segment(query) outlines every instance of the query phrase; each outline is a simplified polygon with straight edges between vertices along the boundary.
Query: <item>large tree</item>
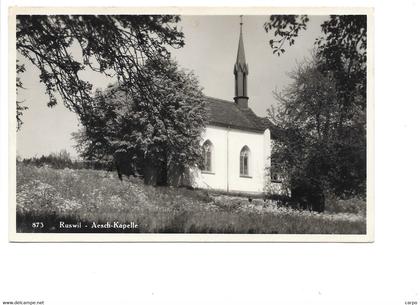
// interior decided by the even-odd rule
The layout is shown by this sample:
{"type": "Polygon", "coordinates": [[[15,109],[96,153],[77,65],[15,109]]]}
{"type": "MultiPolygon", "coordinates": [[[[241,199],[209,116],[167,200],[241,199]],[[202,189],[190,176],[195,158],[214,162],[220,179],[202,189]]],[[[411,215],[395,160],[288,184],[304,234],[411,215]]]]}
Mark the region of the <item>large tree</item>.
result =
{"type": "MultiPolygon", "coordinates": [[[[367,21],[365,15],[331,15],[321,26],[322,34],[315,42],[314,59],[298,68],[292,75],[293,83],[282,95],[276,95],[280,105],[271,109],[270,115],[273,120],[282,129],[282,138],[277,144],[273,158],[279,169],[295,180],[310,180],[325,190],[331,191],[338,195],[365,194],[366,170],[366,77],[367,21]]],[[[286,15],[282,16],[271,16],[265,27],[267,32],[273,31],[276,39],[270,41],[274,53],[280,55],[285,52],[286,45],[292,46],[302,30],[306,29],[309,17],[305,15],[286,15]]]]}
{"type": "Polygon", "coordinates": [[[187,167],[199,164],[201,156],[200,141],[206,118],[206,114],[203,94],[196,78],[192,73],[180,69],[173,60],[148,60],[144,68],[145,72],[149,75],[154,87],[152,96],[144,95],[140,92],[127,91],[118,85],[110,86],[106,91],[98,91],[89,112],[83,131],[77,134],[78,148],[82,155],[88,159],[110,159],[116,162],[119,172],[126,174],[133,174],[137,171],[145,175],[145,182],[152,184],[167,184],[169,170],[175,170],[182,173],[187,167]]]}
{"type": "MultiPolygon", "coordinates": [[[[48,106],[53,107],[60,96],[66,107],[75,112],[83,122],[86,113],[89,113],[93,98],[92,90],[92,84],[82,78],[81,71],[88,69],[116,78],[121,88],[127,91],[134,91],[148,97],[153,94],[153,88],[147,73],[143,68],[146,60],[153,58],[169,58],[168,46],[176,48],[183,46],[183,33],[177,30],[176,24],[180,20],[180,16],[162,15],[18,15],[16,27],[16,48],[19,53],[37,67],[40,72],[40,80],[45,86],[46,93],[49,97],[48,106]]],[[[18,128],[22,122],[23,105],[20,100],[17,104],[17,112],[18,128]]],[[[21,63],[17,63],[17,86],[21,88],[20,74],[25,72],[25,68],[21,63]]]]}
{"type": "Polygon", "coordinates": [[[365,115],[363,111],[354,112],[352,122],[347,122],[345,126],[341,126],[342,110],[338,101],[339,97],[336,88],[335,80],[332,74],[326,75],[320,69],[319,59],[315,58],[299,65],[290,75],[293,81],[286,89],[275,94],[278,104],[269,109],[269,117],[280,128],[280,137],[274,142],[272,154],[272,161],[275,171],[282,173],[286,185],[293,189],[296,183],[319,188],[325,193],[330,192],[340,196],[347,195],[363,194],[365,190],[366,168],[365,126],[364,125],[365,115]]]}

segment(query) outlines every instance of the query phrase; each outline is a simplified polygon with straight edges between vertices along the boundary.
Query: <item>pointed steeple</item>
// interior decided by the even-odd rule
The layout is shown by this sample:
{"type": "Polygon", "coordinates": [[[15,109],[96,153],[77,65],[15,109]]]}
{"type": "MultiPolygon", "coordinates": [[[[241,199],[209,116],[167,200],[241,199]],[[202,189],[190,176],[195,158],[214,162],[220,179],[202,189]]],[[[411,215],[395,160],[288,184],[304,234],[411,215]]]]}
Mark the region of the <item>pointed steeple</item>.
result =
{"type": "Polygon", "coordinates": [[[241,16],[239,41],[236,62],[234,66],[235,84],[235,95],[234,99],[236,104],[242,107],[246,108],[248,107],[247,84],[248,66],[246,62],[245,56],[245,52],[243,40],[242,27],[243,26],[242,15],[241,16]]]}
{"type": "Polygon", "coordinates": [[[240,30],[240,32],[238,49],[237,54],[236,65],[240,66],[244,71],[246,68],[246,63],[244,45],[243,40],[242,25],[243,27],[242,17],[241,15],[240,30]]]}

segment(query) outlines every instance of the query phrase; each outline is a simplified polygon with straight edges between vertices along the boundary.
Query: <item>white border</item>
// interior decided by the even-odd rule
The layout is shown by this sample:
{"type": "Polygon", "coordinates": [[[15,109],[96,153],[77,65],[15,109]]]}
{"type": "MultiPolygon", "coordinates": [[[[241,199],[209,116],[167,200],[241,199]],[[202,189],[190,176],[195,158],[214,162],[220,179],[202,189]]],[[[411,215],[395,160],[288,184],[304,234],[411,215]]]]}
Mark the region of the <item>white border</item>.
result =
{"type": "Polygon", "coordinates": [[[226,8],[204,7],[199,8],[159,7],[136,8],[132,7],[10,7],[9,11],[9,125],[9,241],[20,242],[373,242],[374,236],[374,129],[373,61],[373,8],[291,8],[269,7],[226,8]],[[240,15],[300,14],[316,15],[333,14],[367,14],[368,34],[367,59],[368,63],[367,76],[367,158],[368,162],[367,173],[367,231],[365,235],[312,234],[173,234],[129,233],[125,234],[111,233],[90,234],[86,233],[16,233],[16,124],[15,115],[16,83],[10,80],[16,77],[15,61],[16,57],[15,43],[16,21],[16,14],[94,14],[154,14],[158,13],[188,15],[240,15]]]}

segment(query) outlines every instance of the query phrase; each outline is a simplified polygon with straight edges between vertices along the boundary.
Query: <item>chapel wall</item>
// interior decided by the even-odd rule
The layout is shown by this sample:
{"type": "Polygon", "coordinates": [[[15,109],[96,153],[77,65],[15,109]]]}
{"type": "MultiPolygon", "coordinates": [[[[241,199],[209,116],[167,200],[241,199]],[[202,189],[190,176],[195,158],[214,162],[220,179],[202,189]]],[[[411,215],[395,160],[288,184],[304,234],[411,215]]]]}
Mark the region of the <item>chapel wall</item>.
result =
{"type": "Polygon", "coordinates": [[[207,126],[203,134],[203,142],[209,140],[213,143],[212,166],[212,173],[203,173],[197,168],[190,170],[190,176],[193,177],[191,185],[195,187],[235,192],[260,193],[264,192],[264,187],[267,182],[269,172],[270,142],[270,134],[268,129],[263,133],[259,133],[213,126],[207,126]],[[249,177],[242,177],[240,174],[240,151],[246,145],[250,149],[249,168],[249,177]]]}

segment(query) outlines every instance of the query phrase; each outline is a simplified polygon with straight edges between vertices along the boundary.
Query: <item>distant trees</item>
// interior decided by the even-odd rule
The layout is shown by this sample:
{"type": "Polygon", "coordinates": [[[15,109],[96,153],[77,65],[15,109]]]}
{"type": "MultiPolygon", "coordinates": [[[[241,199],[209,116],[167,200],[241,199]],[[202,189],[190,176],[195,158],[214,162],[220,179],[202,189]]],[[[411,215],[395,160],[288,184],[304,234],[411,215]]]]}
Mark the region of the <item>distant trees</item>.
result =
{"type": "Polygon", "coordinates": [[[70,153],[65,150],[62,150],[57,153],[51,153],[47,155],[41,155],[41,157],[36,156],[28,158],[22,158],[18,156],[16,159],[17,163],[39,167],[47,166],[56,169],[66,169],[64,168],[73,169],[87,169],[104,170],[108,170],[112,169],[112,163],[100,161],[73,159],[71,158],[70,153]]]}
{"type": "Polygon", "coordinates": [[[54,168],[61,168],[59,169],[68,168],[72,168],[73,163],[71,157],[70,158],[70,153],[65,150],[62,150],[57,153],[51,153],[48,155],[42,155],[41,157],[23,158],[17,158],[17,162],[21,162],[24,164],[28,164],[40,167],[41,166],[46,166],[44,165],[50,166],[54,168]]]}
{"type": "Polygon", "coordinates": [[[74,135],[78,145],[78,150],[84,158],[101,160],[111,158],[115,161],[119,174],[133,175],[140,171],[145,177],[145,182],[151,184],[168,184],[168,170],[178,170],[182,172],[186,167],[199,163],[201,156],[200,140],[206,118],[206,114],[203,94],[196,78],[192,73],[181,70],[173,60],[149,60],[143,68],[153,81],[153,95],[144,95],[140,92],[126,92],[119,85],[112,86],[104,91],[97,91],[89,112],[86,113],[87,120],[82,131],[74,135]]]}
{"type": "MultiPolygon", "coordinates": [[[[46,93],[49,98],[48,106],[53,107],[60,96],[65,106],[76,113],[84,124],[85,114],[90,112],[90,106],[93,99],[92,84],[82,78],[81,72],[87,69],[116,78],[121,88],[129,92],[134,91],[145,96],[153,95],[153,88],[149,77],[143,67],[147,59],[155,58],[169,58],[168,46],[178,48],[184,45],[182,32],[178,31],[176,23],[180,20],[180,16],[162,15],[18,15],[16,27],[16,50],[40,70],[40,80],[45,86],[46,93]]],[[[25,66],[17,61],[17,87],[22,87],[20,76],[25,70],[25,66]]],[[[23,105],[18,100],[16,116],[19,128],[22,122],[23,105]]]]}
{"type": "MultiPolygon", "coordinates": [[[[269,110],[269,114],[274,123],[281,128],[282,137],[275,145],[272,159],[278,170],[286,175],[292,188],[304,184],[314,186],[324,192],[329,192],[340,196],[365,195],[366,187],[366,69],[367,26],[365,16],[333,15],[320,26],[324,35],[315,40],[315,49],[313,58],[299,66],[291,75],[293,82],[282,94],[275,94],[279,104],[269,110]]],[[[267,31],[272,31],[280,39],[269,41],[275,53],[282,55],[286,42],[292,46],[300,31],[306,29],[307,16],[271,16],[265,27],[267,31]]]]}

